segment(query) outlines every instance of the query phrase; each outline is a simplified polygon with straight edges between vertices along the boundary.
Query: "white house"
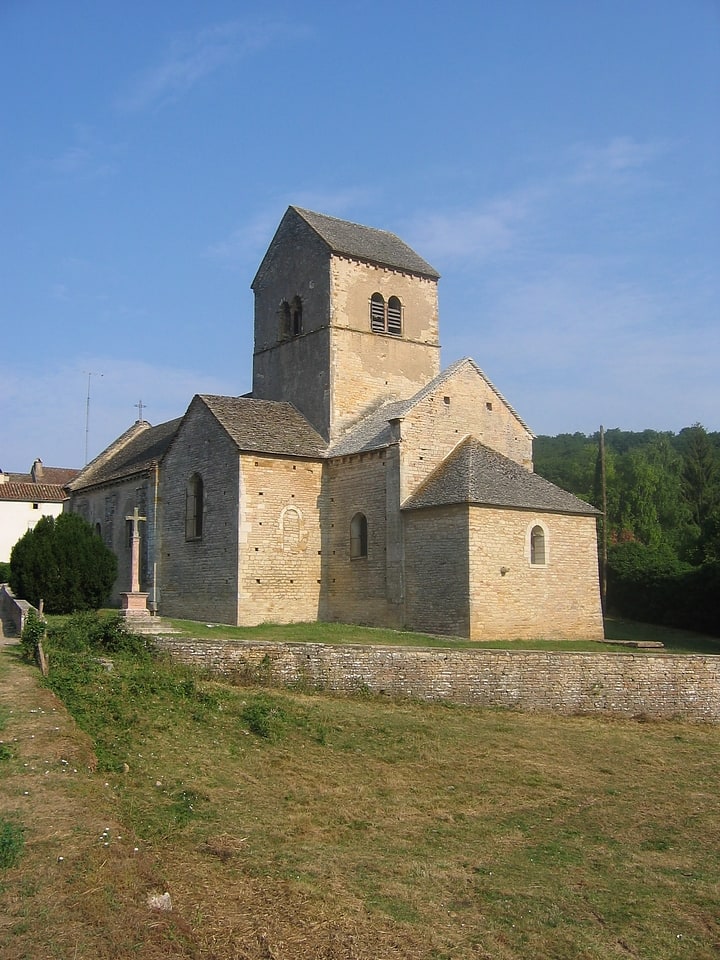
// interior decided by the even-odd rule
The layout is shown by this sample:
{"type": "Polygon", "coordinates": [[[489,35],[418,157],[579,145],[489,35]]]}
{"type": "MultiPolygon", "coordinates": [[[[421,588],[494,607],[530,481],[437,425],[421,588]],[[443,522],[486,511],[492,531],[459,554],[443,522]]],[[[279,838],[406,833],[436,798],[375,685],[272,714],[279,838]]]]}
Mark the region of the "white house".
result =
{"type": "Polygon", "coordinates": [[[28,474],[0,472],[0,562],[9,562],[12,548],[28,529],[33,529],[42,516],[57,516],[63,512],[63,504],[69,498],[64,486],[78,475],[78,470],[43,466],[42,461],[37,459],[28,474]]]}

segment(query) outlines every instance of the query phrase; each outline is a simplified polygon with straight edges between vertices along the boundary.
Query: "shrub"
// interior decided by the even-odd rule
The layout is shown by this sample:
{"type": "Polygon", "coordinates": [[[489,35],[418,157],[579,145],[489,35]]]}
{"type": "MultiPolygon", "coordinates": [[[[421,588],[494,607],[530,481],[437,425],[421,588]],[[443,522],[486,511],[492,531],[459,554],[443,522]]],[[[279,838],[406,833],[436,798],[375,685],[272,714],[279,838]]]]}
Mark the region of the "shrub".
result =
{"type": "Polygon", "coordinates": [[[94,611],[81,611],[49,627],[48,634],[53,646],[67,652],[78,653],[89,651],[96,653],[116,653],[121,652],[141,656],[150,652],[150,643],[148,638],[128,632],[124,621],[119,615],[103,616],[94,611]]]}
{"type": "Polygon", "coordinates": [[[651,547],[635,542],[616,545],[610,551],[608,569],[608,604],[613,612],[630,619],[694,630],[720,636],[720,563],[706,564],[699,568],[694,568],[677,559],[669,548],[651,547]]]}
{"type": "Polygon", "coordinates": [[[56,518],[44,517],[16,543],[11,552],[10,567],[10,584],[16,595],[37,606],[44,599],[46,613],[68,613],[78,610],[98,609],[107,598],[117,574],[117,559],[96,534],[91,526],[78,515],[69,513],[56,518]]]}
{"type": "Polygon", "coordinates": [[[21,643],[24,654],[27,659],[34,660],[38,644],[42,639],[46,632],[47,625],[34,610],[30,610],[26,619],[21,636],[21,643]]]}

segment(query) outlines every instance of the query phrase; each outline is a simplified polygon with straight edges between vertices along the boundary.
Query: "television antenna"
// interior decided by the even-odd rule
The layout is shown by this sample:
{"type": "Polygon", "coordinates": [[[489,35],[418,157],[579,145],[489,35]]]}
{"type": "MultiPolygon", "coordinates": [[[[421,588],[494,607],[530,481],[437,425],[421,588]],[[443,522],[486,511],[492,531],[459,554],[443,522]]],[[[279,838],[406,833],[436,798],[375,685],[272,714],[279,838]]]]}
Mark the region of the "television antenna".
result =
{"type": "Polygon", "coordinates": [[[84,462],[86,466],[88,462],[88,450],[89,428],[90,401],[91,397],[91,378],[93,375],[102,377],[103,373],[91,372],[87,372],[88,381],[87,384],[86,410],[85,425],[85,457],[84,462]]]}

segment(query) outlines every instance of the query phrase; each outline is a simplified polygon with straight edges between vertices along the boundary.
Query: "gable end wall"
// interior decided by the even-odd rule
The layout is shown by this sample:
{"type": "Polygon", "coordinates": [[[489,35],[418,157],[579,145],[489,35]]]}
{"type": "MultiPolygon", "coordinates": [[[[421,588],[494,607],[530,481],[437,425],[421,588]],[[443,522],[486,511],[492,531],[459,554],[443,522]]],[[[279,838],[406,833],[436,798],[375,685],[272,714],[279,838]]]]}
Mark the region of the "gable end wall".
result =
{"type": "Polygon", "coordinates": [[[241,458],[241,492],[242,514],[239,533],[240,549],[240,580],[237,624],[253,625],[265,622],[281,623],[315,621],[319,615],[321,591],[321,564],[320,503],[322,488],[322,463],[315,461],[245,454],[241,458]]]}
{"type": "Polygon", "coordinates": [[[163,615],[210,622],[235,623],[237,618],[239,495],[239,455],[234,444],[204,404],[196,399],[191,405],[176,438],[164,460],[161,505],[163,537],[159,545],[158,561],[160,573],[159,612],[163,615]],[[203,482],[204,515],[202,539],[188,541],[185,537],[187,484],[194,473],[199,473],[203,482]]]}
{"type": "Polygon", "coordinates": [[[472,435],[487,446],[527,469],[532,470],[532,436],[511,409],[497,395],[471,365],[466,364],[444,383],[417,403],[402,421],[401,428],[402,442],[401,446],[402,472],[401,496],[403,503],[467,435],[472,435]]]}

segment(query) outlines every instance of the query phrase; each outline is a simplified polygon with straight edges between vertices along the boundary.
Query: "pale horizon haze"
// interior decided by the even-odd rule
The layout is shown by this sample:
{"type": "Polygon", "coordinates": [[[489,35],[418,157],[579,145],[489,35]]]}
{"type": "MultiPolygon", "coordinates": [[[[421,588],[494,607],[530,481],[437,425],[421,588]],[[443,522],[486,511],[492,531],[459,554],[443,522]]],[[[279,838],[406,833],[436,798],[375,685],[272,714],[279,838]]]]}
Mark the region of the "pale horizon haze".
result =
{"type": "Polygon", "coordinates": [[[720,0],[476,0],[472,2],[235,2],[220,0],[109,4],[74,0],[0,0],[0,81],[2,86],[0,172],[0,301],[2,430],[0,468],[24,473],[37,457],[50,466],[81,467],[129,427],[142,412],[153,425],[182,415],[195,393],[240,395],[251,390],[253,302],[249,284],[289,203],[396,233],[439,271],[442,367],[470,355],[536,434],[591,433],[600,428],[679,430],[696,422],[720,431],[720,0]]]}

